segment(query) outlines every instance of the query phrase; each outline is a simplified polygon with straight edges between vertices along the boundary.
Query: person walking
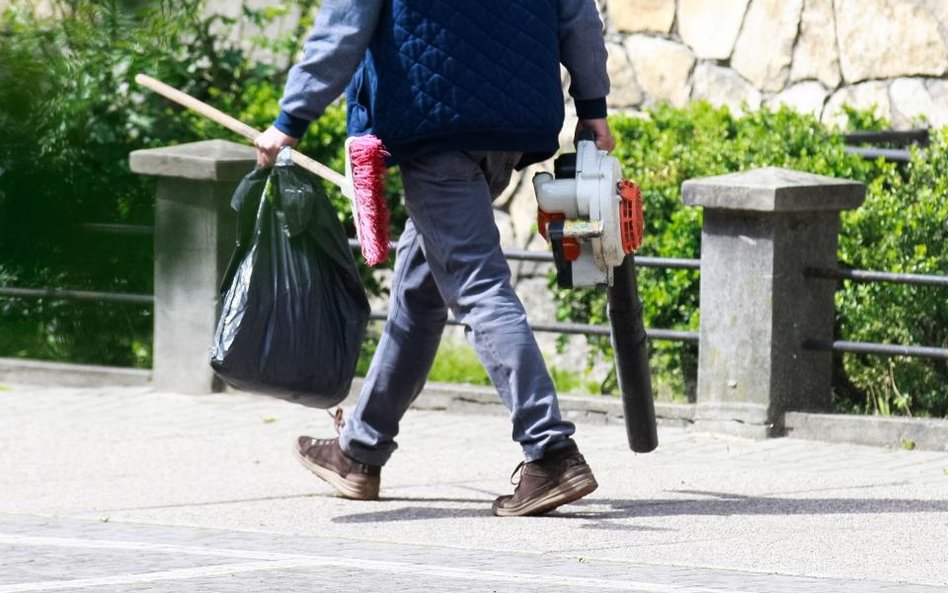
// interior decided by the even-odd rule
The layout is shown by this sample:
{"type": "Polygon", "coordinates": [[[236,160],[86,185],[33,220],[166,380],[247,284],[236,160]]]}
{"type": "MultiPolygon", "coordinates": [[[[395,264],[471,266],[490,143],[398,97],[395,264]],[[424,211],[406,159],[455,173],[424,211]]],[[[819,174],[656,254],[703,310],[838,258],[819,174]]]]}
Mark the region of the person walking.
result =
{"type": "Polygon", "coordinates": [[[594,0],[323,0],[301,59],[290,71],[276,121],[256,141],[259,166],[271,166],[281,146],[295,146],[308,127],[346,89],[348,135],[375,134],[389,151],[388,166],[399,165],[409,219],[398,241],[388,317],[357,402],[335,439],[298,437],[297,455],[305,466],[347,498],[370,501],[379,497],[381,469],[395,450],[399,422],[426,382],[450,311],[461,325],[510,414],[513,438],[523,450],[515,493],[498,497],[491,508],[499,516],[537,515],[579,499],[597,489],[597,481],[572,437],[576,427],[561,417],[555,388],[513,285],[490,204],[509,182],[512,171],[554,156],[565,114],[560,65],[566,68],[580,127],[593,131],[598,149],[612,150],[615,143],[606,118],[606,99],[609,89],[602,24],[594,0]]]}

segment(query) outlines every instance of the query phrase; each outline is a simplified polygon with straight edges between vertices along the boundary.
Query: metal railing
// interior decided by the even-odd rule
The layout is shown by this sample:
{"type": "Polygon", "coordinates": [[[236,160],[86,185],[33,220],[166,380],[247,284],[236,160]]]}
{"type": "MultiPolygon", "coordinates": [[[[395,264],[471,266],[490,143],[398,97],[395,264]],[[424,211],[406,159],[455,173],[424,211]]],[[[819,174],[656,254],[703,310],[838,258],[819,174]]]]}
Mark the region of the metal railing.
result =
{"type": "MultiPolygon", "coordinates": [[[[0,297],[25,298],[43,298],[59,300],[93,301],[147,305],[154,305],[154,295],[116,293],[48,288],[30,288],[0,287],[0,297]]],[[[558,322],[533,322],[529,325],[534,331],[567,334],[610,336],[611,332],[609,326],[558,322]]],[[[683,269],[699,270],[700,260],[640,256],[636,258],[636,265],[645,268],[683,269]]],[[[153,234],[153,227],[142,225],[131,225],[86,223],[81,226],[87,230],[101,233],[143,236],[153,234]]],[[[699,333],[672,329],[651,328],[646,330],[649,339],[690,342],[697,343],[699,333]]],[[[553,263],[552,253],[523,250],[505,250],[507,260],[553,263]]],[[[383,311],[372,311],[370,318],[374,320],[385,320],[387,313],[383,311]]],[[[349,239],[350,248],[359,249],[359,243],[357,239],[349,239]]],[[[394,252],[397,244],[390,241],[389,251],[394,252]]],[[[448,325],[462,325],[457,321],[449,318],[448,325]]]]}
{"type": "Polygon", "coordinates": [[[0,287],[0,297],[21,298],[38,298],[68,301],[91,301],[150,305],[154,305],[154,295],[104,292],[60,289],[56,288],[32,288],[0,287]]]}
{"type": "Polygon", "coordinates": [[[929,130],[925,127],[911,130],[892,130],[865,132],[855,132],[842,135],[844,140],[847,144],[844,149],[848,153],[857,154],[872,160],[882,158],[887,161],[903,163],[911,161],[911,150],[905,147],[913,145],[924,147],[928,146],[930,142],[929,130]],[[857,144],[888,144],[897,146],[897,148],[870,146],[854,146],[857,144]]]}
{"type": "MultiPolygon", "coordinates": [[[[536,322],[530,321],[529,325],[533,331],[577,335],[595,335],[608,336],[612,334],[609,326],[602,325],[556,322],[536,322]]],[[[635,260],[637,267],[650,268],[700,270],[700,260],[636,256],[635,260]]],[[[656,328],[646,328],[646,333],[649,339],[654,340],[677,341],[697,343],[700,335],[696,332],[656,328]]],[[[521,250],[505,250],[504,255],[509,260],[553,264],[553,254],[548,252],[521,250]]],[[[385,320],[387,312],[374,310],[371,314],[372,320],[385,320]]],[[[349,239],[350,248],[359,249],[359,244],[356,239],[349,239]]],[[[447,325],[464,325],[452,318],[448,318],[447,325]]],[[[389,242],[389,251],[393,252],[396,246],[396,242],[389,242]]]]}
{"type": "MultiPolygon", "coordinates": [[[[38,298],[68,301],[104,302],[146,305],[154,305],[154,295],[149,294],[119,293],[98,291],[76,290],[46,287],[35,288],[7,287],[0,286],[0,297],[19,298],[38,298]]],[[[94,223],[83,223],[78,226],[86,231],[103,234],[134,236],[154,236],[154,227],[150,225],[141,225],[94,223]]]]}
{"type": "Polygon", "coordinates": [[[839,268],[834,269],[828,268],[811,268],[804,270],[804,276],[813,278],[849,280],[860,282],[898,283],[903,284],[942,287],[948,287],[948,276],[884,272],[839,268]]]}
{"type": "MultiPolygon", "coordinates": [[[[808,339],[802,345],[806,349],[893,356],[904,356],[948,360],[948,348],[836,340],[832,341],[808,339]]],[[[154,305],[154,295],[43,288],[0,287],[0,297],[17,298],[40,298],[69,301],[93,301],[145,305],[154,305]]],[[[948,276],[896,273],[840,268],[806,268],[804,275],[809,278],[904,284],[948,288],[948,276]]],[[[530,322],[533,331],[567,334],[610,336],[611,331],[608,325],[601,325],[560,322],[530,322]]],[[[646,268],[700,270],[700,260],[637,256],[636,263],[639,267],[646,268]]],[[[699,334],[695,332],[662,328],[647,328],[648,339],[694,343],[699,341],[699,334]]],[[[505,255],[510,260],[553,264],[552,253],[525,250],[506,250],[505,255]]],[[[126,225],[87,225],[90,229],[102,232],[147,234],[151,228],[126,225]]],[[[370,319],[383,321],[386,317],[386,311],[372,311],[370,319]]],[[[350,239],[350,247],[359,248],[358,240],[350,239]]],[[[462,325],[454,319],[448,319],[448,325],[462,325]]],[[[396,243],[390,243],[390,250],[394,250],[396,243]]]]}
{"type": "MultiPolygon", "coordinates": [[[[804,349],[881,355],[886,356],[902,356],[948,360],[948,348],[933,347],[836,340],[831,341],[808,339],[803,342],[804,349]]],[[[805,269],[804,276],[809,278],[845,280],[868,283],[887,283],[948,288],[948,276],[882,272],[840,268],[835,269],[810,267],[805,269]]]]}

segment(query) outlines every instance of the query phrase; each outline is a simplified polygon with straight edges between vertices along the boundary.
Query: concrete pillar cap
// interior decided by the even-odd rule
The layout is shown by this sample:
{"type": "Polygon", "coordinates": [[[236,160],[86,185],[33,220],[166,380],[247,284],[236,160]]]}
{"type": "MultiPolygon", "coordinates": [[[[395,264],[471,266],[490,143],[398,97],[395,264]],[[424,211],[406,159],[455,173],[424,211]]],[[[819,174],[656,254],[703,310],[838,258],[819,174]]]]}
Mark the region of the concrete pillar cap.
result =
{"type": "Polygon", "coordinates": [[[694,179],[685,181],[682,187],[682,200],[685,205],[727,210],[744,210],[768,212],[836,211],[857,208],[865,199],[865,185],[858,182],[775,167],[769,167],[712,177],[694,179]]]}
{"type": "Polygon", "coordinates": [[[251,147],[224,140],[209,140],[159,148],[133,151],[130,155],[130,167],[133,172],[144,175],[208,181],[229,182],[240,180],[254,168],[256,161],[256,151],[251,147]]]}

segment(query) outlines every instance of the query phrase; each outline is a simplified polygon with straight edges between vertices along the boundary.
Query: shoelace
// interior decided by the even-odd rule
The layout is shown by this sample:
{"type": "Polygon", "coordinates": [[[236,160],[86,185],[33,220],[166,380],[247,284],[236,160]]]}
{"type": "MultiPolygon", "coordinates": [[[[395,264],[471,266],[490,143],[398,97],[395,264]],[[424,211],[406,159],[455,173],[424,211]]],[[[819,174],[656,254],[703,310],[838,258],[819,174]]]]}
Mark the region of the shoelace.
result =
{"type": "Polygon", "coordinates": [[[330,416],[333,420],[334,426],[337,434],[340,434],[345,424],[343,409],[339,407],[337,407],[334,412],[327,409],[326,411],[330,416]]]}
{"type": "Polygon", "coordinates": [[[525,468],[526,462],[522,460],[516,467],[510,477],[510,483],[515,486],[519,486],[522,478],[523,472],[525,468]]]}

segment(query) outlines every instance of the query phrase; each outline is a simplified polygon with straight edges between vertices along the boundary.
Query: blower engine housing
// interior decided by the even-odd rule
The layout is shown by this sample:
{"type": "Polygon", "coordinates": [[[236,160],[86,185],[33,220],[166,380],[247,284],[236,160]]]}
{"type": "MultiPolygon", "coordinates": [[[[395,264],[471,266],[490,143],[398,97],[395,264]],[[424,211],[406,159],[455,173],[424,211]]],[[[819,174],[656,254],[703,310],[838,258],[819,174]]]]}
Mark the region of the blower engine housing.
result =
{"type": "Polygon", "coordinates": [[[553,173],[539,172],[533,179],[538,205],[538,227],[541,234],[552,244],[559,285],[565,288],[613,284],[613,268],[622,264],[624,258],[641,245],[644,223],[640,188],[634,183],[623,179],[618,159],[596,148],[594,141],[582,138],[578,143],[576,153],[565,154],[556,159],[553,173]]]}

